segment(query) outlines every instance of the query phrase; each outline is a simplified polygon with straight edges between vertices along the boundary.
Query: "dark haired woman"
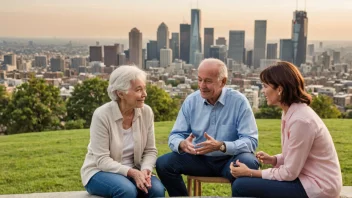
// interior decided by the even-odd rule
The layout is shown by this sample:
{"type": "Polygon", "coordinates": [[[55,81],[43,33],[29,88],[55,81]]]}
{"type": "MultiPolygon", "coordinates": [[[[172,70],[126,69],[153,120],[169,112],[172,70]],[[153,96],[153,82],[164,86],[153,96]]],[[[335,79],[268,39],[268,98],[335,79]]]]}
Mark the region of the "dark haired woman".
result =
{"type": "Polygon", "coordinates": [[[304,89],[304,81],[298,69],[292,64],[288,62],[278,62],[277,64],[269,67],[261,72],[260,78],[264,86],[262,90],[266,98],[268,105],[275,105],[280,107],[283,111],[281,129],[281,139],[282,153],[272,156],[262,151],[258,152],[256,156],[263,164],[271,164],[273,168],[262,170],[254,170],[250,169],[244,164],[238,161],[236,163],[237,167],[230,165],[232,175],[237,178],[232,186],[233,197],[238,197],[242,196],[249,197],[287,197],[334,198],[338,198],[342,185],[342,179],[338,157],[330,134],[327,128],[319,116],[308,106],[311,101],[311,97],[304,89]]]}

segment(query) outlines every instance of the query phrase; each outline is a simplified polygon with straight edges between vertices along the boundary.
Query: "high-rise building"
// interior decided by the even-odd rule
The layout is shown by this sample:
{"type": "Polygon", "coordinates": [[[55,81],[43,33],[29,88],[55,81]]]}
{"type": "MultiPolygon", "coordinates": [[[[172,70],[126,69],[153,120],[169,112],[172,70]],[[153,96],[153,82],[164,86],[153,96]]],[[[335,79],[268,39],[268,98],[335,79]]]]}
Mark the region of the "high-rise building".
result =
{"type": "Polygon", "coordinates": [[[112,46],[105,45],[104,48],[104,64],[108,67],[113,66],[117,66],[118,63],[117,62],[118,46],[114,45],[110,45],[112,46]]]}
{"type": "Polygon", "coordinates": [[[340,52],[338,51],[333,51],[333,63],[336,64],[340,63],[341,62],[340,59],[340,52]]]}
{"type": "Polygon", "coordinates": [[[34,65],[36,67],[46,67],[48,63],[47,61],[47,57],[43,55],[41,56],[35,56],[34,65]]]}
{"type": "Polygon", "coordinates": [[[253,61],[252,63],[253,59],[253,50],[249,50],[248,52],[247,50],[247,58],[246,65],[249,67],[253,66],[253,61]]]}
{"type": "Polygon", "coordinates": [[[120,54],[124,52],[124,45],[119,43],[115,43],[114,45],[116,46],[117,50],[117,54],[120,54]]]}
{"type": "Polygon", "coordinates": [[[218,37],[218,39],[216,39],[216,45],[223,45],[227,46],[227,42],[225,37],[218,37]]]}
{"type": "Polygon", "coordinates": [[[195,53],[198,52],[202,52],[201,41],[201,31],[200,33],[201,27],[201,13],[200,9],[192,9],[191,12],[191,31],[190,50],[190,63],[194,65],[195,61],[195,53]]]}
{"type": "Polygon", "coordinates": [[[127,64],[126,63],[126,57],[125,53],[122,53],[118,54],[118,66],[123,65],[127,64]]]}
{"type": "Polygon", "coordinates": [[[293,62],[293,44],[292,39],[280,39],[280,60],[284,61],[293,62]]]}
{"type": "Polygon", "coordinates": [[[58,71],[65,72],[66,67],[65,65],[65,61],[62,57],[58,56],[57,57],[51,58],[50,63],[50,67],[52,72],[56,72],[58,71]]]}
{"type": "Polygon", "coordinates": [[[253,58],[253,62],[254,68],[259,68],[260,66],[260,59],[265,59],[266,40],[267,25],[267,21],[265,20],[255,20],[255,28],[254,41],[253,58]]]}
{"type": "Polygon", "coordinates": [[[169,32],[168,27],[163,21],[159,26],[157,30],[157,57],[160,61],[160,50],[165,48],[169,48],[169,32]]]}
{"type": "Polygon", "coordinates": [[[323,42],[319,42],[319,48],[322,49],[323,49],[323,42]]]}
{"type": "Polygon", "coordinates": [[[142,68],[145,69],[146,67],[145,68],[146,64],[145,66],[146,58],[146,54],[147,52],[145,48],[143,49],[142,50],[142,68]]]}
{"type": "Polygon", "coordinates": [[[161,49],[160,52],[160,67],[167,67],[171,65],[172,61],[172,50],[170,49],[161,49]]]}
{"type": "Polygon", "coordinates": [[[191,25],[187,24],[180,24],[180,59],[188,63],[190,62],[190,47],[191,29],[191,25]]]}
{"type": "Polygon", "coordinates": [[[129,62],[137,66],[138,66],[141,70],[143,65],[142,60],[142,34],[137,28],[133,28],[129,33],[129,62]]]}
{"type": "Polygon", "coordinates": [[[102,46],[90,46],[89,49],[89,61],[91,62],[96,61],[103,62],[103,51],[102,46]]]}
{"type": "Polygon", "coordinates": [[[195,57],[195,62],[194,66],[197,68],[198,68],[201,62],[204,58],[204,57],[203,53],[200,52],[196,52],[195,57]]]}
{"type": "Polygon", "coordinates": [[[71,69],[76,69],[78,72],[79,66],[86,66],[86,59],[83,57],[73,57],[75,58],[71,58],[71,69]]]}
{"type": "Polygon", "coordinates": [[[214,45],[214,28],[204,28],[204,58],[209,58],[210,55],[209,54],[210,49],[211,45],[214,45]]]}
{"type": "Polygon", "coordinates": [[[309,44],[308,47],[308,55],[310,56],[314,56],[315,51],[314,46],[314,44],[309,44]]]}
{"type": "Polygon", "coordinates": [[[180,54],[179,33],[172,33],[172,35],[170,41],[170,49],[172,50],[173,54],[173,60],[178,59],[179,59],[180,55],[178,54],[180,54]]]}
{"type": "Polygon", "coordinates": [[[232,59],[237,63],[239,64],[243,63],[244,57],[245,38],[245,31],[235,31],[231,30],[229,33],[229,44],[228,57],[232,59]]]}
{"type": "Polygon", "coordinates": [[[293,54],[293,63],[299,68],[301,64],[306,62],[306,57],[307,41],[308,23],[307,12],[303,11],[296,11],[293,13],[292,28],[292,34],[293,54]]]}
{"type": "Polygon", "coordinates": [[[267,54],[266,59],[277,59],[278,55],[277,57],[277,43],[268,43],[267,46],[267,54]]]}
{"type": "Polygon", "coordinates": [[[6,66],[6,64],[9,65],[16,66],[16,54],[7,54],[5,55],[4,56],[4,62],[3,62],[6,66]]]}
{"type": "Polygon", "coordinates": [[[212,58],[216,58],[224,62],[227,57],[227,50],[225,45],[212,45],[210,49],[210,57],[212,58]]]}
{"type": "Polygon", "coordinates": [[[147,42],[147,60],[158,59],[157,54],[157,41],[153,40],[150,40],[148,44],[147,42]]]}

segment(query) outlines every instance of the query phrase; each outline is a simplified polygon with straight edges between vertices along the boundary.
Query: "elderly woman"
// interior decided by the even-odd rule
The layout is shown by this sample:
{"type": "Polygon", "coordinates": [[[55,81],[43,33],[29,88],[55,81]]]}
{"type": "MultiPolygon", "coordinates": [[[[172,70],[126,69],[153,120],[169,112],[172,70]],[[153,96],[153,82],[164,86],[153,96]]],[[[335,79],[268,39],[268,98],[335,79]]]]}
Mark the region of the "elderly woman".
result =
{"type": "Polygon", "coordinates": [[[90,130],[90,141],[84,163],[81,169],[81,176],[83,184],[90,194],[106,197],[163,197],[165,193],[164,187],[161,183],[152,173],[157,157],[157,150],[155,145],[154,128],[154,116],[150,106],[143,104],[147,95],[146,90],[146,73],[134,66],[121,66],[113,71],[109,80],[108,94],[112,101],[103,105],[96,109],[93,115],[90,130]]]}
{"type": "Polygon", "coordinates": [[[267,68],[260,73],[260,78],[263,83],[263,92],[267,100],[267,104],[279,106],[283,111],[282,119],[281,138],[282,153],[273,156],[261,151],[257,153],[257,157],[262,163],[272,165],[273,168],[262,170],[251,170],[244,164],[238,161],[234,164],[230,165],[232,175],[237,178],[233,184],[232,188],[233,192],[232,196],[238,197],[242,196],[249,197],[271,197],[269,198],[282,197],[289,198],[297,197],[302,198],[306,197],[315,198],[334,198],[338,197],[342,186],[342,179],[338,157],[330,134],[324,123],[314,111],[308,106],[311,101],[311,96],[305,92],[304,80],[297,68],[292,64],[288,62],[278,62],[277,64],[267,68]]]}

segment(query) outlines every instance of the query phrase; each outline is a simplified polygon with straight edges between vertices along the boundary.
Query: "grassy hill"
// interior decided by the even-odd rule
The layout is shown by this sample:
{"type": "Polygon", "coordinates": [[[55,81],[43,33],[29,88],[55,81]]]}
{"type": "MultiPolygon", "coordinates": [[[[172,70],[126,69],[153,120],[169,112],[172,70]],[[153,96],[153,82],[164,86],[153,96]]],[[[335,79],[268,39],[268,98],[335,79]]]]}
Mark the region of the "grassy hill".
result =
{"type": "MultiPolygon", "coordinates": [[[[0,194],[9,194],[58,191],[71,191],[84,190],[81,183],[80,176],[80,168],[83,162],[89,140],[89,129],[82,130],[58,131],[51,132],[33,133],[6,136],[0,136],[0,194]]],[[[343,181],[344,185],[352,186],[352,162],[351,158],[352,144],[352,121],[340,119],[324,120],[329,129],[334,140],[336,149],[337,149],[343,175],[343,181]]],[[[257,120],[259,131],[259,149],[267,152],[271,154],[275,154],[281,152],[280,143],[280,120],[257,120]]],[[[174,122],[159,122],[155,124],[156,140],[159,156],[170,151],[167,145],[167,138],[174,122]]],[[[203,196],[231,196],[230,185],[212,184],[203,184],[203,196]]]]}

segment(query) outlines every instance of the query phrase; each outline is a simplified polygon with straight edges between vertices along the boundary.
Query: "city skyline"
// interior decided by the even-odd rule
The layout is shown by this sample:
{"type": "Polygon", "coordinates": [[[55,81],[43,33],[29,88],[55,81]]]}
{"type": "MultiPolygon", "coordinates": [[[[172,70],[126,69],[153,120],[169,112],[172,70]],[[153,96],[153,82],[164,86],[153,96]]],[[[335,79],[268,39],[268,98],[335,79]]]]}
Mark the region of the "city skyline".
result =
{"type": "Polygon", "coordinates": [[[0,8],[0,19],[8,19],[1,22],[0,37],[80,37],[84,38],[95,37],[103,37],[128,38],[128,32],[136,26],[143,34],[143,38],[156,39],[157,28],[163,21],[169,28],[169,32],[180,32],[179,27],[181,23],[191,24],[191,8],[199,8],[202,13],[202,19],[201,34],[206,27],[214,28],[214,37],[228,37],[229,30],[244,30],[246,34],[246,40],[254,40],[254,20],[267,20],[267,40],[291,38],[291,24],[293,13],[296,9],[301,10],[307,9],[309,22],[308,40],[352,40],[352,1],[348,0],[310,0],[306,2],[299,0],[296,6],[296,0],[287,1],[273,0],[249,0],[245,2],[238,0],[221,0],[216,2],[209,0],[198,1],[188,0],[178,1],[176,5],[173,0],[158,0],[150,1],[134,0],[129,2],[108,0],[101,2],[90,0],[63,1],[54,0],[48,1],[40,0],[35,1],[15,0],[4,2],[0,8]]]}

